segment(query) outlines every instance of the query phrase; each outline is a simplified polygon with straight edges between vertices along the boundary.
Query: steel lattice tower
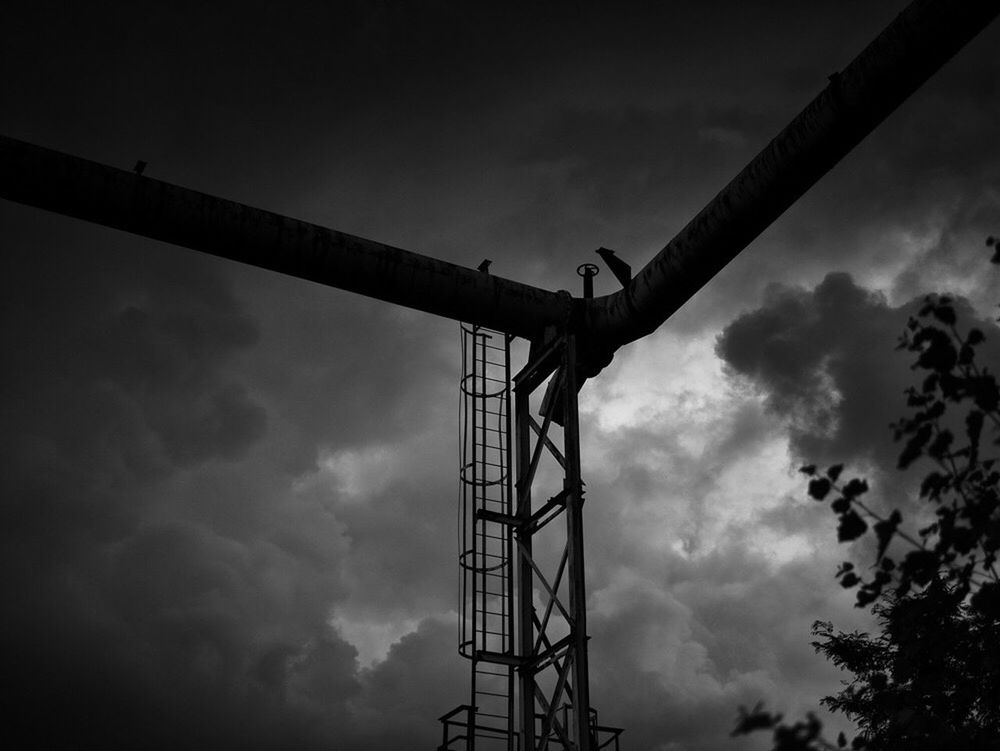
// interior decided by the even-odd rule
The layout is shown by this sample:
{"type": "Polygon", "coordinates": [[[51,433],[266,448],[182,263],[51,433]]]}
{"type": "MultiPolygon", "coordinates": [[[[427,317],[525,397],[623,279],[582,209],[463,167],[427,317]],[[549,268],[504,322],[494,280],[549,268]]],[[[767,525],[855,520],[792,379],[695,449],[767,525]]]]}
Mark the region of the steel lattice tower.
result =
{"type": "Polygon", "coordinates": [[[555,335],[544,346],[533,349],[525,366],[511,379],[509,335],[463,324],[462,331],[464,371],[460,383],[463,402],[461,541],[459,560],[462,581],[459,652],[471,661],[470,700],[442,717],[441,750],[513,751],[540,748],[582,749],[617,748],[621,729],[600,726],[589,699],[582,509],[584,496],[580,462],[576,346],[573,335],[555,335]],[[512,436],[510,405],[513,390],[515,432],[512,436]],[[512,454],[515,468],[512,495],[512,454]]]}

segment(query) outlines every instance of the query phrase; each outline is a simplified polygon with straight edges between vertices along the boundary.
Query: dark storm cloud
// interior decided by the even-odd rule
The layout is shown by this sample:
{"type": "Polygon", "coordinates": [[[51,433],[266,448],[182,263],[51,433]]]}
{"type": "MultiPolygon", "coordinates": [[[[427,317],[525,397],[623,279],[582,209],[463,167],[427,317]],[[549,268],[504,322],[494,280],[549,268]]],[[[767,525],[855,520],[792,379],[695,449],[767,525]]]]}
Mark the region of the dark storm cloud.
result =
{"type": "Polygon", "coordinates": [[[752,264],[756,267],[753,278],[797,283],[804,279],[817,279],[831,268],[851,271],[865,284],[870,274],[894,294],[894,303],[939,289],[944,274],[948,282],[966,280],[964,291],[982,306],[989,288],[968,281],[981,277],[980,243],[1000,222],[1000,155],[991,147],[1000,113],[1000,63],[995,54],[995,29],[989,29],[960,52],[755,242],[747,252],[719,276],[719,294],[749,302],[744,284],[752,264]]]}
{"type": "Polygon", "coordinates": [[[996,275],[984,271],[984,254],[983,239],[1000,226],[1000,193],[996,188],[1000,180],[984,181],[982,189],[970,191],[954,204],[951,212],[938,217],[938,230],[936,235],[897,277],[892,286],[892,296],[900,301],[936,288],[950,289],[953,284],[980,309],[992,308],[996,303],[996,275]]]}
{"type": "MultiPolygon", "coordinates": [[[[306,293],[262,324],[210,258],[179,266],[152,243],[139,255],[113,234],[91,228],[62,236],[71,227],[57,219],[44,236],[50,244],[42,253],[32,230],[8,236],[4,281],[3,347],[19,367],[4,371],[2,592],[18,615],[4,624],[9,671],[23,689],[14,713],[45,728],[43,742],[99,740],[107,746],[309,748],[341,742],[357,748],[391,748],[458,702],[449,680],[432,711],[386,724],[381,692],[399,671],[425,670],[426,660],[408,668],[416,644],[440,656],[454,651],[454,625],[424,628],[369,675],[358,670],[357,651],[332,629],[328,621],[349,598],[350,614],[392,620],[453,607],[451,537],[454,489],[450,472],[454,419],[420,391],[441,380],[444,352],[402,315],[382,312],[358,327],[359,312],[306,293]],[[404,451],[410,468],[380,492],[362,487],[363,497],[350,497],[317,459],[373,444],[391,450],[385,467],[371,466],[376,477],[397,465],[404,451]],[[428,441],[413,440],[411,420],[422,421],[428,441]],[[87,253],[74,252],[82,238],[99,246],[87,253]],[[366,327],[382,324],[383,334],[372,338],[366,327]],[[371,375],[356,379],[360,362],[371,375]]],[[[457,658],[447,663],[465,674],[457,658]]]]}
{"type": "MultiPolygon", "coordinates": [[[[22,366],[5,374],[14,407],[46,386],[57,391],[46,402],[46,413],[20,416],[27,421],[48,418],[58,423],[72,414],[71,431],[85,431],[92,420],[108,420],[108,416],[92,406],[95,400],[120,403],[119,429],[126,429],[123,423],[138,420],[144,430],[139,436],[108,435],[109,449],[123,455],[139,445],[153,444],[162,456],[174,464],[188,464],[218,457],[237,458],[264,432],[265,414],[248,396],[243,386],[228,376],[223,365],[230,352],[253,345],[257,338],[256,325],[242,314],[222,280],[197,274],[169,262],[162,254],[131,265],[119,254],[79,254],[69,244],[41,253],[33,243],[20,244],[13,238],[4,258],[5,313],[3,324],[9,352],[22,366]]],[[[96,446],[78,446],[82,450],[96,450],[96,446]]]]}
{"type": "Polygon", "coordinates": [[[435,747],[440,741],[440,729],[427,721],[449,711],[467,698],[465,688],[469,679],[468,664],[460,659],[442,660],[441,655],[454,652],[456,627],[454,623],[433,619],[424,619],[416,630],[393,645],[385,661],[362,673],[364,688],[362,698],[358,703],[359,739],[355,748],[376,751],[399,748],[435,747]]]}
{"type": "MultiPolygon", "coordinates": [[[[139,258],[117,247],[81,253],[75,241],[81,236],[102,242],[112,236],[92,229],[68,235],[69,225],[57,221],[46,234],[38,216],[24,237],[8,232],[2,262],[3,307],[2,330],[5,356],[18,365],[3,370],[5,482],[12,491],[4,508],[4,535],[29,537],[92,534],[99,540],[143,513],[140,502],[124,500],[131,485],[162,477],[179,467],[240,457],[265,433],[266,414],[227,369],[231,354],[256,342],[257,332],[220,278],[175,265],[153,251],[139,258]],[[40,249],[38,236],[46,238],[47,247],[40,249]]],[[[6,218],[22,210],[4,206],[6,218]]]]}
{"type": "MultiPolygon", "coordinates": [[[[882,294],[859,287],[848,274],[832,273],[812,291],[781,286],[770,287],[761,308],[735,319],[718,338],[717,353],[734,372],[761,387],[771,410],[788,421],[791,446],[796,456],[804,462],[853,462],[885,472],[893,473],[900,448],[892,442],[888,425],[905,413],[904,388],[918,384],[921,376],[912,371],[913,354],[895,349],[899,337],[922,303],[922,298],[893,308],[882,294]]],[[[1000,362],[1000,332],[990,319],[981,319],[961,297],[955,304],[964,327],[977,327],[988,333],[979,355],[983,363],[1000,362]]],[[[983,258],[981,262],[984,275],[993,272],[983,258]]]]}
{"type": "Polygon", "coordinates": [[[528,145],[522,158],[529,165],[560,167],[565,183],[560,188],[578,190],[604,221],[641,208],[650,209],[643,204],[653,196],[670,206],[681,201],[696,203],[699,198],[687,196],[692,183],[698,186],[717,184],[739,164],[753,155],[746,146],[749,140],[759,140],[770,131],[769,124],[761,113],[734,109],[713,109],[691,103],[667,109],[641,109],[633,107],[585,110],[564,110],[546,123],[528,145]]]}
{"type": "MultiPolygon", "coordinates": [[[[663,242],[754,154],[748,144],[760,141],[775,125],[759,112],[686,102],[665,108],[595,104],[585,107],[563,107],[533,132],[525,134],[525,144],[518,158],[535,198],[495,225],[494,231],[535,258],[555,263],[563,256],[583,258],[598,245],[614,247],[635,266],[644,260],[636,251],[644,252],[650,243],[663,242]]],[[[603,291],[610,291],[616,284],[603,278],[598,281],[603,291]]]]}
{"type": "Polygon", "coordinates": [[[350,569],[359,592],[355,600],[363,612],[380,615],[417,613],[428,610],[441,612],[456,607],[454,580],[448,576],[456,565],[453,534],[455,506],[452,483],[445,481],[421,488],[409,483],[396,483],[385,492],[366,500],[365,505],[341,508],[338,515],[347,526],[352,545],[350,569]]]}
{"type": "Polygon", "coordinates": [[[837,670],[815,659],[807,634],[816,612],[838,613],[840,623],[850,623],[850,604],[828,585],[830,573],[820,568],[791,564],[776,570],[734,538],[731,544],[701,559],[666,554],[660,574],[645,579],[618,567],[615,586],[594,589],[588,625],[593,637],[591,653],[592,695],[604,721],[626,726],[629,743],[639,748],[681,748],[696,751],[724,748],[753,748],[755,743],[742,744],[726,738],[738,704],[751,705],[763,698],[783,709],[810,707],[825,688],[838,680],[837,670]],[[782,684],[782,675],[795,676],[798,695],[782,684]]]}
{"type": "Polygon", "coordinates": [[[436,423],[443,417],[435,413],[437,401],[429,396],[448,392],[455,372],[451,354],[458,342],[453,324],[314,285],[303,288],[295,281],[247,269],[238,280],[257,316],[267,343],[247,365],[255,386],[267,394],[271,409],[281,415],[292,434],[276,449],[285,457],[289,473],[315,468],[318,447],[333,450],[364,444],[389,444],[406,437],[415,424],[436,423]],[[359,369],[366,375],[359,379],[359,369]]]}
{"type": "Polygon", "coordinates": [[[9,709],[43,744],[99,742],[108,747],[316,747],[352,730],[346,702],[361,691],[355,651],[327,625],[331,603],[343,594],[339,560],[346,548],[343,525],[329,514],[326,499],[295,496],[243,458],[268,438],[263,410],[234,372],[234,361],[259,341],[259,328],[210,262],[178,267],[152,247],[142,256],[113,247],[79,255],[73,243],[39,252],[26,237],[11,237],[5,254],[3,348],[16,367],[4,371],[2,588],[12,615],[3,626],[9,677],[20,689],[9,709]]]}

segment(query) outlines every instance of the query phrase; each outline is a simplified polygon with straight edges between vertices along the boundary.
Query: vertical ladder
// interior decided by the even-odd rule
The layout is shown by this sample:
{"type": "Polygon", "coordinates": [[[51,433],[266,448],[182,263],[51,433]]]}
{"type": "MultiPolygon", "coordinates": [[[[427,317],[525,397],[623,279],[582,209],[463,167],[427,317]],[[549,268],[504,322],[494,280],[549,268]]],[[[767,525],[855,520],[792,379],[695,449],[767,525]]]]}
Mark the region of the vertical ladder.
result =
{"type": "Polygon", "coordinates": [[[510,526],[500,520],[512,514],[511,440],[510,335],[475,326],[462,325],[463,375],[461,383],[462,401],[461,521],[460,562],[461,576],[460,653],[472,661],[470,701],[466,708],[465,747],[466,751],[514,751],[517,742],[514,731],[513,538],[510,526]]]}
{"type": "Polygon", "coordinates": [[[569,331],[532,347],[527,365],[512,379],[510,369],[510,336],[478,327],[462,325],[463,376],[461,382],[462,443],[460,521],[460,653],[472,662],[470,700],[442,716],[441,751],[540,751],[557,748],[566,751],[618,751],[621,729],[601,726],[589,701],[582,523],[583,487],[580,464],[577,389],[576,339],[569,331]],[[532,415],[532,395],[543,391],[539,423],[532,415]],[[543,456],[547,469],[538,473],[543,456]]]}

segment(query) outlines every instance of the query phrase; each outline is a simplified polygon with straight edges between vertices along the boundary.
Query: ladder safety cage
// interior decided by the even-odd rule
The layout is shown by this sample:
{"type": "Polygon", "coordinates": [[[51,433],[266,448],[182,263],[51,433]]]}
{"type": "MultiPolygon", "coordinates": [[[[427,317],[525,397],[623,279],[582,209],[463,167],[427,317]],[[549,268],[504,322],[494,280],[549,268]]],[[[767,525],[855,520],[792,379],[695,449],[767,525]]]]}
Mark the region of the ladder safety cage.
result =
{"type": "Polygon", "coordinates": [[[465,740],[465,746],[444,746],[485,751],[516,751],[514,704],[514,622],[513,533],[508,521],[512,516],[513,479],[511,472],[512,433],[510,344],[514,336],[476,325],[462,324],[461,428],[459,564],[460,572],[459,653],[472,662],[470,702],[466,707],[465,735],[451,740],[465,740]]]}
{"type": "Polygon", "coordinates": [[[467,324],[461,327],[463,368],[461,381],[460,564],[459,652],[472,662],[470,701],[440,718],[442,729],[441,751],[598,751],[617,751],[621,729],[598,725],[596,712],[589,705],[582,516],[584,497],[580,463],[576,340],[570,332],[555,332],[546,343],[533,343],[524,367],[512,376],[510,350],[513,336],[467,324]],[[531,414],[537,408],[540,421],[531,414]]]}

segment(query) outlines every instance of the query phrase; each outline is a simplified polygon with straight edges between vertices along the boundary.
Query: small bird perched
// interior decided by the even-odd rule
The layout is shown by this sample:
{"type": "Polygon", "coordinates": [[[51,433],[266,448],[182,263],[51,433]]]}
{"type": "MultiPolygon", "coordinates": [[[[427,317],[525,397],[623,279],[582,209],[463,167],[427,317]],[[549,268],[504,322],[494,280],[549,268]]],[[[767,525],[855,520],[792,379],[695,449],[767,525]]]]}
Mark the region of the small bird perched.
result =
{"type": "Polygon", "coordinates": [[[134,173],[141,176],[143,172],[147,165],[147,162],[142,160],[138,160],[133,168],[134,173]]]}
{"type": "Polygon", "coordinates": [[[477,268],[477,270],[485,273],[489,273],[489,268],[491,264],[491,260],[487,259],[484,259],[477,268]]]}
{"type": "Polygon", "coordinates": [[[622,286],[627,287],[631,280],[631,268],[629,264],[616,256],[614,251],[606,248],[601,247],[596,252],[604,261],[622,286]]]}

